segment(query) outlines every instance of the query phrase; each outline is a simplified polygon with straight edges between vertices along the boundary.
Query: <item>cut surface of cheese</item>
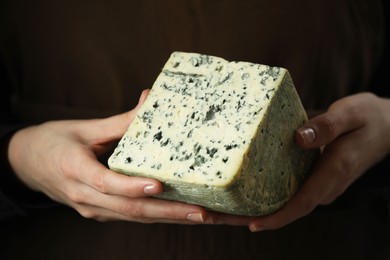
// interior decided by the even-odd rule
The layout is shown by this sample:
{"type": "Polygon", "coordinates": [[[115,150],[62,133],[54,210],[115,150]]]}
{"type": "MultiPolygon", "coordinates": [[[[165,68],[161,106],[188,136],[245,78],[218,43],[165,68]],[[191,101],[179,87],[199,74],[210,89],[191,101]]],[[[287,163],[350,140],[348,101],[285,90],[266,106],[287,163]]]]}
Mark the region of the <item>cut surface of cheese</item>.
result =
{"type": "Polygon", "coordinates": [[[147,98],[107,163],[112,170],[132,176],[139,176],[157,179],[164,184],[164,191],[159,197],[203,206],[211,210],[232,214],[253,216],[269,214],[282,207],[292,197],[309,173],[318,152],[301,150],[294,142],[294,131],[308,119],[294,86],[289,72],[283,68],[244,62],[230,62],[218,57],[193,53],[173,52],[154,84],[147,98]]]}

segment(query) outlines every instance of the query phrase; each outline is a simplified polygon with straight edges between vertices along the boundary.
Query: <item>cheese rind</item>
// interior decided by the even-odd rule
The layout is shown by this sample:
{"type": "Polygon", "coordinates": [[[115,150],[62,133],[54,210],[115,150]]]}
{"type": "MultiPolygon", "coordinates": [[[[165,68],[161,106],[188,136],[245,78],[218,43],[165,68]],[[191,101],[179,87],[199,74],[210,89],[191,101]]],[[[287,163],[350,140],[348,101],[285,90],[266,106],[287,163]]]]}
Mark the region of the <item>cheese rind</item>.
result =
{"type": "Polygon", "coordinates": [[[158,197],[200,205],[212,210],[239,215],[263,215],[271,213],[283,206],[293,195],[308,174],[317,153],[301,150],[294,142],[293,133],[307,118],[287,69],[245,62],[229,62],[221,58],[193,53],[174,52],[170,57],[154,84],[145,102],[140,109],[109,160],[109,166],[112,170],[130,175],[154,178],[164,183],[164,192],[158,197]]]}

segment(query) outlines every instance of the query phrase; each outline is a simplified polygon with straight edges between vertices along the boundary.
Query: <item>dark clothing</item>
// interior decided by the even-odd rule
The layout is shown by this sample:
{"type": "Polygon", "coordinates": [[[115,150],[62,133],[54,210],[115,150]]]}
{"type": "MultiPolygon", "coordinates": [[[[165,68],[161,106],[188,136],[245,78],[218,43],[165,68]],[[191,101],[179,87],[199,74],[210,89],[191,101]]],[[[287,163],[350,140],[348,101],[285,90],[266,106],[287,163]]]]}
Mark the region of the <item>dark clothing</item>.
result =
{"type": "Polygon", "coordinates": [[[306,109],[326,109],[330,103],[348,94],[366,90],[383,52],[383,19],[380,1],[338,1],[331,4],[327,1],[304,1],[296,2],[280,0],[270,1],[159,1],[155,0],[135,4],[131,1],[98,1],[36,1],[20,1],[3,1],[1,9],[1,59],[7,85],[13,95],[10,111],[14,120],[33,123],[62,118],[82,118],[111,115],[131,108],[135,105],[141,90],[151,86],[170,53],[175,50],[198,52],[222,57],[231,60],[241,60],[285,67],[290,71],[306,109]]]}
{"type": "Polygon", "coordinates": [[[146,225],[134,223],[115,223],[103,224],[83,219],[67,208],[51,208],[53,203],[43,195],[31,192],[18,182],[7,163],[6,150],[10,134],[20,127],[50,120],[104,117],[128,110],[135,106],[142,89],[150,87],[172,51],[189,51],[219,56],[229,60],[240,60],[284,67],[289,70],[307,111],[323,111],[334,101],[350,94],[369,90],[375,81],[375,92],[386,94],[384,73],[378,73],[385,56],[384,9],[380,0],[330,1],[321,0],[309,1],[227,1],[200,0],[134,1],[32,1],[14,0],[0,2],[0,119],[1,126],[0,219],[32,213],[28,218],[9,219],[1,229],[8,237],[3,236],[10,251],[4,250],[5,257],[17,243],[29,243],[28,249],[37,256],[45,256],[42,250],[36,248],[41,242],[51,248],[51,255],[74,257],[74,253],[65,250],[66,246],[50,238],[56,234],[56,227],[66,243],[80,250],[80,256],[103,258],[108,244],[107,255],[130,256],[135,252],[141,260],[147,251],[151,254],[163,254],[169,259],[187,259],[199,257],[204,252],[209,256],[243,256],[279,256],[281,260],[293,252],[302,252],[302,260],[316,249],[325,251],[315,258],[332,256],[336,249],[343,255],[367,256],[372,258],[370,245],[380,251],[389,245],[386,234],[388,218],[386,197],[390,186],[388,158],[360,180],[333,206],[318,209],[313,214],[282,230],[263,234],[248,234],[246,229],[229,227],[187,227],[172,225],[146,225]],[[326,243],[328,239],[340,235],[337,241],[357,251],[345,252],[343,246],[331,241],[329,245],[307,249],[306,243],[326,243]],[[347,242],[353,232],[357,232],[354,240],[347,242]],[[378,243],[368,239],[374,235],[378,243]],[[37,234],[43,241],[33,239],[37,234]],[[102,242],[93,248],[88,245],[102,242]],[[84,246],[75,246],[82,240],[84,246]],[[286,253],[277,253],[280,247],[286,253]]]}

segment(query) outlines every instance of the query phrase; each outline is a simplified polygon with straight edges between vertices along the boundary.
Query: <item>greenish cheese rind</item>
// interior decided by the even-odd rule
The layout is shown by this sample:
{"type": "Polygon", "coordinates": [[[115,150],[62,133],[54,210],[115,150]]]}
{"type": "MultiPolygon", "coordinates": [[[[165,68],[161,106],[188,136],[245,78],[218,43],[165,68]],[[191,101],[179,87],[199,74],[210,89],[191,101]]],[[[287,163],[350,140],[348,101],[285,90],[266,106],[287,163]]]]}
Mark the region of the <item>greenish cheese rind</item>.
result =
{"type": "Polygon", "coordinates": [[[294,141],[294,130],[307,121],[307,117],[288,71],[283,68],[245,62],[230,62],[218,57],[193,53],[173,52],[155,82],[147,98],[108,161],[110,169],[127,175],[153,178],[163,182],[164,192],[157,197],[199,205],[215,211],[239,215],[257,216],[269,214],[281,208],[296,192],[309,173],[317,155],[317,151],[306,151],[298,147],[294,141]]]}

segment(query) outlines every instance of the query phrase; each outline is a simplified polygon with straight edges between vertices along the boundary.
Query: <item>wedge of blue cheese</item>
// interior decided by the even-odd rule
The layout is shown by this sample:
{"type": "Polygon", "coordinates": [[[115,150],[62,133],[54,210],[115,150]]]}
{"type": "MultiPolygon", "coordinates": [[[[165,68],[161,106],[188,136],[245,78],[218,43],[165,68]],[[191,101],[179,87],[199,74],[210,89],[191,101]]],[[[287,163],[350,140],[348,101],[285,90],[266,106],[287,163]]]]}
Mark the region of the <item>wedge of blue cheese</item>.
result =
{"type": "Polygon", "coordinates": [[[302,150],[294,142],[293,133],[307,118],[288,71],[282,68],[244,62],[228,62],[222,58],[194,53],[174,52],[166,63],[151,90],[149,95],[108,161],[112,170],[133,176],[139,176],[157,179],[164,184],[164,191],[160,197],[166,199],[201,205],[211,210],[233,214],[255,216],[269,214],[282,207],[294,194],[309,172],[315,157],[315,153],[302,150]]]}

